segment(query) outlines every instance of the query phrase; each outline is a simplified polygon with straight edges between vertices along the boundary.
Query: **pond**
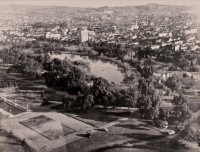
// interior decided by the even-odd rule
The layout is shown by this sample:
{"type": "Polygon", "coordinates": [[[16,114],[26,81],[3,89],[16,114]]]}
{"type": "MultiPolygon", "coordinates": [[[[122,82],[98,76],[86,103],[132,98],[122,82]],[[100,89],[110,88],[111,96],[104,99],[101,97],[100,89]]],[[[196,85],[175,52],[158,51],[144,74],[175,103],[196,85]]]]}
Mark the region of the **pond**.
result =
{"type": "Polygon", "coordinates": [[[118,67],[118,65],[114,63],[109,62],[111,61],[106,61],[99,59],[87,56],[76,55],[68,54],[53,54],[52,53],[51,58],[58,58],[62,60],[66,57],[71,60],[74,61],[81,61],[88,62],[90,67],[90,72],[94,75],[98,77],[101,77],[109,81],[109,82],[113,82],[117,84],[119,84],[123,81],[124,77],[124,76],[121,70],[123,70],[118,67]]]}

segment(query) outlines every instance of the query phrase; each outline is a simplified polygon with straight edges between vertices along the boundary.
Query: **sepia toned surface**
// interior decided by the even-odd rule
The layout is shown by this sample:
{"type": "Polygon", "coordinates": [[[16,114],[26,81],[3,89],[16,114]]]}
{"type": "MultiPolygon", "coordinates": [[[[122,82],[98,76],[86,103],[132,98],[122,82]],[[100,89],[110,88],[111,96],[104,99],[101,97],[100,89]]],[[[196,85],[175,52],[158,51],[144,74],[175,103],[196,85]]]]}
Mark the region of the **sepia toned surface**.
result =
{"type": "Polygon", "coordinates": [[[165,152],[196,152],[200,151],[200,25],[200,1],[196,0],[122,0],[18,0],[0,0],[0,152],[30,152],[34,151],[55,152],[165,152]]]}

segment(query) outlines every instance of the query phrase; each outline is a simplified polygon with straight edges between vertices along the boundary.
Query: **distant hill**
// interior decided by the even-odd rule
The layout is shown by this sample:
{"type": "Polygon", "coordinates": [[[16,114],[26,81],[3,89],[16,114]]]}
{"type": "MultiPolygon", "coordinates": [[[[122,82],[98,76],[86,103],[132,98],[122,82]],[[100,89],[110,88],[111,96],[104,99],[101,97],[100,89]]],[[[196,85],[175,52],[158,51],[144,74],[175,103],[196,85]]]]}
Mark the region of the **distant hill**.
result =
{"type": "MultiPolygon", "coordinates": [[[[95,15],[94,19],[95,18],[97,19],[102,17],[102,13],[108,12],[113,12],[112,16],[116,17],[127,18],[132,18],[132,19],[141,14],[145,15],[146,14],[167,14],[170,12],[175,13],[179,11],[185,11],[189,9],[191,7],[185,6],[163,5],[158,4],[154,3],[149,3],[151,4],[136,6],[131,6],[113,7],[103,6],[105,7],[93,8],[74,7],[62,6],[38,6],[16,5],[0,6],[0,21],[12,20],[14,24],[15,21],[16,23],[15,19],[20,18],[26,17],[28,21],[24,21],[31,24],[35,22],[44,22],[48,23],[65,22],[70,18],[76,19],[76,22],[80,22],[80,23],[85,20],[89,21],[90,19],[89,18],[91,14],[95,15]],[[15,18],[12,17],[15,16],[15,18]]],[[[111,14],[107,13],[107,16],[111,14]]]]}

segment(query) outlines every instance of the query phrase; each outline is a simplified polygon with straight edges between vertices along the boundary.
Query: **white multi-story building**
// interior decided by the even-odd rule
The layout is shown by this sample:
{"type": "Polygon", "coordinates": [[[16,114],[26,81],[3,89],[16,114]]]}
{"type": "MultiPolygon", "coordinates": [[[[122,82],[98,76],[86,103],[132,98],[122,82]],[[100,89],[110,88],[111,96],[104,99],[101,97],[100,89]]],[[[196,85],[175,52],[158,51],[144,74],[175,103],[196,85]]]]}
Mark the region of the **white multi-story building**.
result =
{"type": "Polygon", "coordinates": [[[159,37],[172,37],[172,32],[161,32],[163,33],[159,33],[159,37]]]}
{"type": "Polygon", "coordinates": [[[86,29],[81,29],[79,32],[79,39],[81,43],[83,43],[89,40],[89,31],[86,29]]]}
{"type": "Polygon", "coordinates": [[[150,47],[152,48],[150,49],[155,50],[157,50],[161,47],[158,45],[154,45],[150,47]]]}
{"type": "Polygon", "coordinates": [[[51,32],[47,32],[46,34],[46,38],[50,38],[51,32]]]}
{"type": "Polygon", "coordinates": [[[3,41],[3,33],[4,32],[0,31],[0,41],[3,41]]]}
{"type": "Polygon", "coordinates": [[[196,29],[191,29],[189,30],[185,30],[185,35],[193,34],[197,34],[198,30],[196,29]]]}
{"type": "Polygon", "coordinates": [[[61,38],[61,34],[56,33],[56,34],[49,32],[46,33],[46,38],[49,39],[49,38],[56,39],[60,39],[61,38]]]}
{"type": "Polygon", "coordinates": [[[136,24],[132,25],[130,29],[131,30],[135,30],[139,29],[139,27],[137,22],[136,20],[136,24]]]}
{"type": "Polygon", "coordinates": [[[94,31],[88,31],[88,38],[89,40],[94,38],[96,34],[94,31]]]}

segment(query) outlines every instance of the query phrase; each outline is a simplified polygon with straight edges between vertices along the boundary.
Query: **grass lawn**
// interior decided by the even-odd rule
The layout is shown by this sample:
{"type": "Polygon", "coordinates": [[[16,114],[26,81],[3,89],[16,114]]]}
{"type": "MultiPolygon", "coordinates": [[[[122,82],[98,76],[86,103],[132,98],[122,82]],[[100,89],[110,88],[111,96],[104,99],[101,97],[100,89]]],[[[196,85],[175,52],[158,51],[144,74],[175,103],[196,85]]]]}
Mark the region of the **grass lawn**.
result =
{"type": "Polygon", "coordinates": [[[121,118],[120,116],[112,115],[107,115],[109,114],[102,110],[92,109],[94,110],[86,111],[80,111],[80,110],[75,112],[67,113],[69,115],[76,118],[77,119],[86,123],[90,125],[95,127],[99,127],[104,125],[110,122],[115,121],[120,118],[121,118]]]}
{"type": "Polygon", "coordinates": [[[114,126],[107,128],[110,130],[107,132],[100,131],[93,134],[92,134],[91,138],[82,138],[78,140],[56,149],[52,152],[76,152],[81,150],[81,152],[89,152],[87,151],[94,152],[175,152],[173,151],[179,152],[183,152],[183,148],[185,152],[189,152],[193,151],[189,148],[185,147],[178,141],[172,136],[166,136],[162,135],[159,131],[152,128],[150,128],[144,123],[137,121],[139,120],[133,119],[128,119],[130,120],[126,122],[122,122],[114,126]]]}
{"type": "MultiPolygon", "coordinates": [[[[130,119],[130,120],[126,122],[122,122],[114,126],[107,128],[110,130],[107,132],[102,132],[102,131],[92,134],[92,138],[83,138],[73,142],[54,150],[54,152],[60,152],[64,151],[71,152],[76,152],[81,150],[81,152],[89,152],[87,151],[96,152],[102,152],[107,150],[112,149],[111,151],[114,152],[116,147],[117,146],[123,149],[123,145],[127,143],[131,143],[136,144],[144,141],[146,142],[150,141],[154,139],[158,139],[162,138],[161,134],[157,131],[147,127],[146,126],[145,124],[138,121],[134,119],[130,119]]],[[[143,149],[140,150],[143,151],[143,149]]]]}

